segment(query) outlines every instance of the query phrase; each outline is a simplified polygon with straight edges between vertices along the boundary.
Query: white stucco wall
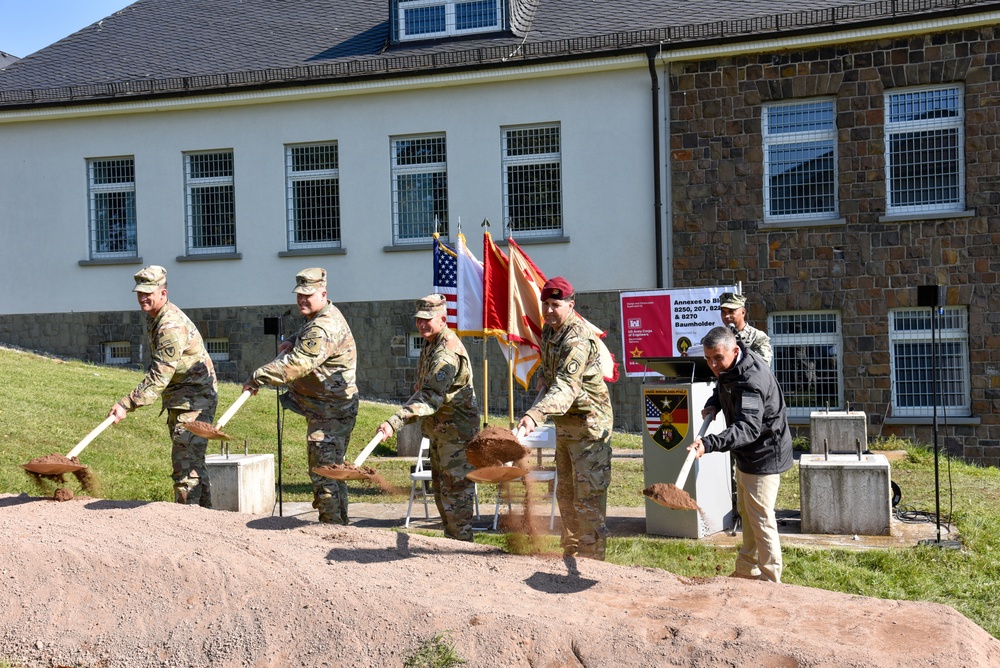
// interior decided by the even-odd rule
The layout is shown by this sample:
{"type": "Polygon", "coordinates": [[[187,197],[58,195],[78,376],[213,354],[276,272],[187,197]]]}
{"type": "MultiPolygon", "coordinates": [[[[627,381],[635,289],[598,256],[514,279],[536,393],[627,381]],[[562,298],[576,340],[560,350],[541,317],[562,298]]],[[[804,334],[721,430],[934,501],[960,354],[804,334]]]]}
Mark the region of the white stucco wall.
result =
{"type": "Polygon", "coordinates": [[[135,309],[131,287],[136,265],[79,266],[88,256],[86,159],[128,155],[135,157],[139,255],[145,263],[167,267],[172,300],[186,308],[292,303],[293,274],[308,265],[327,268],[334,302],[416,298],[431,291],[431,251],[384,252],[392,241],[389,136],[443,131],[447,135],[449,211],[453,236],[459,223],[477,257],[482,257],[481,220],[490,219],[494,238],[502,238],[501,126],[553,122],[561,124],[564,233],[572,242],[524,246],[534,261],[549,275],[566,275],[580,291],[654,288],[655,270],[649,73],[644,66],[609,71],[566,74],[516,81],[484,81],[288,102],[253,102],[235,106],[19,121],[9,113],[0,126],[0,314],[135,309]],[[286,248],[284,144],[329,140],[339,142],[342,241],[347,254],[278,258],[286,248]],[[183,151],[230,149],[234,150],[237,244],[240,260],[175,261],[185,253],[183,151]]]}

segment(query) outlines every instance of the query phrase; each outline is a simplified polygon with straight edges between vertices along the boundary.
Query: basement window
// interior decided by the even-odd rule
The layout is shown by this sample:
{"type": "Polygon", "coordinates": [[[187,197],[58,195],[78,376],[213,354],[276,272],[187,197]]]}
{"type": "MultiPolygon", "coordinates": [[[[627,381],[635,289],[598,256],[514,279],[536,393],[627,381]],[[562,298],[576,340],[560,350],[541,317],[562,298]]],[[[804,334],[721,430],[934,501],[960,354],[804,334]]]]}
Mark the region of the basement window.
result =
{"type": "Polygon", "coordinates": [[[505,0],[394,0],[392,4],[396,38],[400,41],[436,38],[499,31],[505,26],[503,21],[505,0]]]}
{"type": "Polygon", "coordinates": [[[129,341],[115,341],[113,342],[106,342],[102,343],[102,360],[104,364],[113,365],[128,365],[131,361],[131,346],[129,341]]]}

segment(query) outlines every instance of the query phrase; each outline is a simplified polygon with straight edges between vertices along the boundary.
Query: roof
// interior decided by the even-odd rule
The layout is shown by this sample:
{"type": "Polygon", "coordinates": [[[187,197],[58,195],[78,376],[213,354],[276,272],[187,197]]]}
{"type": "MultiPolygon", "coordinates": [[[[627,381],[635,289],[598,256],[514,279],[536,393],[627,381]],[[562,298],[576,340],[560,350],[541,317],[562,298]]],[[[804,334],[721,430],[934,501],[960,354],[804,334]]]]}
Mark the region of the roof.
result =
{"type": "Polygon", "coordinates": [[[12,55],[2,51],[0,51],[0,70],[1,70],[8,65],[18,60],[18,57],[12,55]]]}
{"type": "Polygon", "coordinates": [[[645,48],[753,38],[770,33],[825,29],[846,24],[897,22],[901,16],[980,9],[999,0],[802,0],[791,13],[785,0],[634,0],[619,2],[600,0],[515,0],[511,32],[390,45],[387,0],[140,0],[120,11],[16,62],[0,66],[0,106],[21,106],[252,87],[333,81],[471,67],[484,67],[634,51],[645,48]]]}

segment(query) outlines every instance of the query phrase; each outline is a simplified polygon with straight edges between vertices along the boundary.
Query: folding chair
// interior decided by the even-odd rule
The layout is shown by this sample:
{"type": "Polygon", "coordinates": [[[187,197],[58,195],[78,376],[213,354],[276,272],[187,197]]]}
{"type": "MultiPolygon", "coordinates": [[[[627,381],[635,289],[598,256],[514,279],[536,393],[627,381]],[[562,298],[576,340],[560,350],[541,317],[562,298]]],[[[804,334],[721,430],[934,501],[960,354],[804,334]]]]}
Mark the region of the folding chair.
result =
{"type": "MultiPolygon", "coordinates": [[[[557,473],[553,465],[553,470],[541,469],[530,470],[522,479],[526,486],[539,483],[551,484],[550,491],[543,497],[543,501],[546,497],[550,500],[550,530],[554,529],[554,517],[556,506],[556,497],[555,492],[558,480],[557,473]]],[[[555,428],[551,425],[541,425],[528,435],[520,440],[527,447],[536,451],[538,466],[542,464],[542,449],[555,449],[555,428]]],[[[505,483],[500,483],[498,487],[493,526],[494,532],[498,525],[499,512],[505,483]]],[[[513,512],[508,485],[507,490],[507,499],[508,513],[513,512]]]]}
{"type": "MultiPolygon", "coordinates": [[[[411,492],[404,527],[408,528],[410,523],[413,503],[417,493],[421,496],[425,510],[425,519],[429,519],[429,509],[427,498],[433,495],[430,485],[432,478],[432,473],[429,467],[429,450],[430,444],[428,438],[423,437],[420,443],[415,470],[410,473],[411,485],[411,492]]],[[[480,519],[478,486],[474,486],[474,497],[476,520],[480,519]]]]}

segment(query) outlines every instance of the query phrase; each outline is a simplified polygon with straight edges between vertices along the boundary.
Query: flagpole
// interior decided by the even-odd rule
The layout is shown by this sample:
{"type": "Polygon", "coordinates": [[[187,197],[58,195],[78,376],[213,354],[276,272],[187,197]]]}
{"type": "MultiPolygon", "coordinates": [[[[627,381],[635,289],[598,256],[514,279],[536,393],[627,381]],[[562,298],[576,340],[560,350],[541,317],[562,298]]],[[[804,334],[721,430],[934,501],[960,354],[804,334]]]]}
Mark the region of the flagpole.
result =
{"type": "Polygon", "coordinates": [[[511,319],[515,313],[514,306],[514,282],[513,277],[514,265],[513,261],[508,261],[508,319],[507,324],[508,364],[508,402],[509,420],[512,428],[514,424],[514,405],[513,394],[514,358],[513,345],[510,338],[511,328],[511,319]]]}

